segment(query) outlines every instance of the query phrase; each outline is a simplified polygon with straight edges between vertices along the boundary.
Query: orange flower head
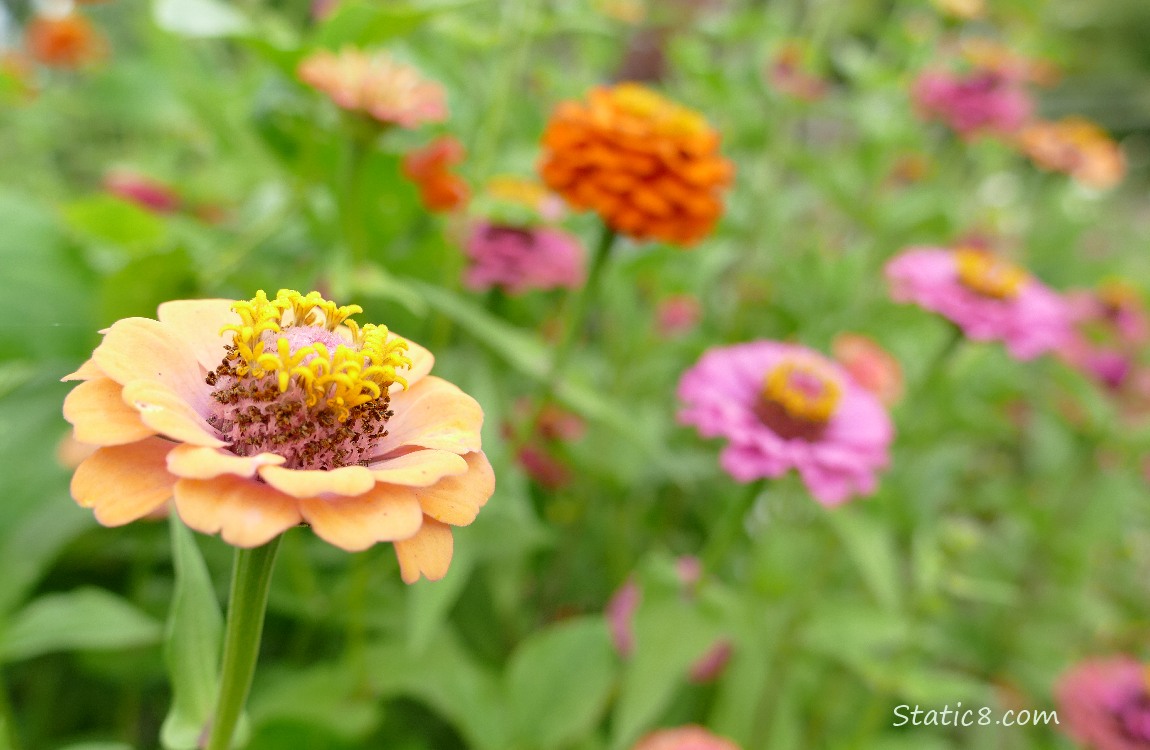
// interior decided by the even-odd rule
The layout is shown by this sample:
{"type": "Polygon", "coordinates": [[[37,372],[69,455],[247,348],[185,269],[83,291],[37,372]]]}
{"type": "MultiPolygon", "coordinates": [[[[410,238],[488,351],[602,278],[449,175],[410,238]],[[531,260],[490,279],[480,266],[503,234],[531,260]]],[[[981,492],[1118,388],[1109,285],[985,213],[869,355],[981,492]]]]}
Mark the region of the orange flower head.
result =
{"type": "Polygon", "coordinates": [[[102,57],[105,47],[103,39],[89,21],[80,15],[69,14],[60,17],[38,16],[31,20],[26,27],[26,43],[29,54],[40,63],[51,66],[65,68],[75,68],[102,57]]]}
{"type": "Polygon", "coordinates": [[[158,320],[131,317],[112,324],[89,360],[65,380],[82,380],[64,401],[64,416],[73,425],[75,440],[98,448],[75,470],[71,494],[103,524],[116,527],[149,515],[174,497],[174,508],[186,525],[240,547],[261,546],[292,526],[307,522],[322,539],[352,552],[382,541],[393,541],[404,581],[445,576],[452,554],[452,527],[470,524],[494,490],[494,475],[479,443],[483,412],[475,401],[448,382],[428,374],[434,361],[431,353],[377,325],[359,325],[350,318],[362,310],[356,305],[339,306],[318,295],[282,290],[271,300],[262,291],[250,301],[209,300],[175,301],[160,306],[158,320]]]}
{"type": "Polygon", "coordinates": [[[721,190],[730,183],[734,167],[719,154],[719,136],[698,113],[681,106],[638,84],[624,83],[613,87],[593,89],[587,102],[565,102],[558,107],[543,134],[544,156],[540,172],[546,184],[579,210],[595,210],[611,229],[639,240],[654,239],[687,246],[695,243],[708,234],[722,213],[721,190]]]}
{"type": "Polygon", "coordinates": [[[425,78],[413,67],[397,61],[383,52],[370,53],[348,48],[337,54],[325,51],[313,53],[301,61],[297,73],[301,81],[325,93],[343,109],[362,112],[380,122],[412,129],[427,122],[441,122],[448,117],[446,94],[442,86],[425,78]]]}
{"type": "Polygon", "coordinates": [[[468,185],[464,180],[450,171],[451,167],[461,162],[466,156],[465,148],[456,138],[444,136],[436,139],[424,148],[414,150],[405,155],[402,165],[403,174],[415,183],[419,190],[422,201],[429,210],[437,212],[451,211],[466,204],[470,196],[468,185]]]}
{"type": "Polygon", "coordinates": [[[1081,184],[1098,189],[1107,189],[1120,182],[1125,172],[1125,160],[1119,146],[1098,126],[1085,118],[1069,117],[1056,122],[1037,122],[1025,128],[1019,136],[1019,146],[1039,167],[1053,171],[1065,172],[1081,184]]]}

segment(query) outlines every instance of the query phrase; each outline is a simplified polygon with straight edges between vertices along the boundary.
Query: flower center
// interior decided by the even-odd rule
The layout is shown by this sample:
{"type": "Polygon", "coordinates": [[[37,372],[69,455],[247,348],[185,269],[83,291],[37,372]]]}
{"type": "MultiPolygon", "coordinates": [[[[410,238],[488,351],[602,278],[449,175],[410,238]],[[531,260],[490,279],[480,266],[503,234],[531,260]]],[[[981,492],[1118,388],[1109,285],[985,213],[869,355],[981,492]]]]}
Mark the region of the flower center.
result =
{"type": "Polygon", "coordinates": [[[1012,299],[1017,296],[1022,285],[1028,278],[1027,272],[1022,268],[1012,263],[995,257],[985,251],[969,248],[960,248],[954,252],[959,281],[968,288],[984,296],[999,299],[1012,299]]]}
{"type": "Polygon", "coordinates": [[[808,358],[793,357],[785,360],[767,374],[755,413],[765,425],[784,438],[818,439],[841,401],[842,385],[839,376],[827,365],[808,358]]]}
{"type": "Polygon", "coordinates": [[[673,102],[655,92],[640,85],[632,83],[623,83],[610,90],[611,101],[615,108],[625,115],[651,123],[658,132],[668,135],[680,135],[693,136],[706,133],[708,129],[705,119],[696,112],[673,102]]]}
{"type": "Polygon", "coordinates": [[[230,441],[230,450],[241,457],[267,451],[283,456],[289,469],[328,469],[369,462],[375,443],[386,434],[386,422],[390,417],[388,389],[393,383],[407,384],[396,369],[411,366],[403,339],[389,339],[386,326],[358,325],[348,317],[363,311],[358,305],[338,306],[313,292],[305,296],[291,290],[281,290],[272,301],[261,290],[255,298],[231,306],[242,322],[222,328],[235,334],[220,365],[206,376],[215,404],[208,421],[230,441]]]}

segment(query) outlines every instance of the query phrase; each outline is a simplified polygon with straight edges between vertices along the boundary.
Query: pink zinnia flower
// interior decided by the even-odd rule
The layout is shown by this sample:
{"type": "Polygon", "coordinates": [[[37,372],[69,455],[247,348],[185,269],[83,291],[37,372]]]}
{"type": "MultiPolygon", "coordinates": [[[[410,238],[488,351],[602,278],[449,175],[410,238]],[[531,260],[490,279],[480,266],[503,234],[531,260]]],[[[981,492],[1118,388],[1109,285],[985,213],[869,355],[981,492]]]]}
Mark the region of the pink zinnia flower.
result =
{"type": "Polygon", "coordinates": [[[476,221],[463,248],[470,263],[465,275],[465,283],[470,289],[481,290],[499,287],[512,294],[518,294],[533,289],[573,288],[582,284],[584,279],[583,250],[578,240],[560,229],[549,227],[524,227],[504,226],[485,221],[476,221]]]}
{"type": "Polygon", "coordinates": [[[919,76],[912,87],[912,95],[916,105],[924,118],[940,120],[964,137],[986,132],[1010,134],[1021,128],[1028,119],[1033,108],[1030,97],[1017,81],[997,71],[983,70],[964,76],[944,71],[926,71],[919,76]]]}
{"type": "Polygon", "coordinates": [[[139,206],[147,210],[158,213],[171,213],[180,207],[180,198],[172,188],[165,184],[135,172],[127,170],[112,170],[104,176],[103,187],[109,193],[139,206]]]}
{"type": "Polygon", "coordinates": [[[1116,389],[1121,387],[1134,367],[1140,351],[1150,337],[1150,322],[1137,292],[1121,282],[1111,282],[1095,290],[1077,290],[1066,295],[1074,324],[1074,332],[1064,343],[1059,352],[1069,364],[1085,372],[1109,388],[1116,389]]]}
{"type": "Polygon", "coordinates": [[[670,339],[690,333],[698,324],[702,316],[702,306],[696,297],[688,294],[675,294],[664,298],[657,303],[656,312],[656,326],[658,334],[665,339],[670,339]]]}
{"type": "Polygon", "coordinates": [[[942,315],[958,325],[969,338],[980,341],[1002,340],[1013,357],[1025,361],[1060,346],[1070,334],[1070,314],[1065,300],[1033,277],[1024,269],[981,250],[966,248],[949,249],[932,247],[915,247],[902,252],[886,265],[886,275],[891,284],[892,297],[898,302],[912,302],[942,315]]]}
{"type": "Polygon", "coordinates": [[[644,736],[631,750],[742,750],[739,746],[730,740],[713,734],[701,726],[692,725],[675,728],[660,730],[644,736]]]}
{"type": "Polygon", "coordinates": [[[326,51],[315,52],[302,60],[297,71],[299,80],[325,93],[339,106],[348,110],[361,111],[380,122],[414,128],[424,123],[445,121],[448,114],[445,91],[441,85],[425,78],[413,67],[397,61],[383,52],[370,53],[348,48],[337,54],[326,51]]]}
{"type": "Polygon", "coordinates": [[[1147,686],[1147,667],[1128,656],[1082,662],[1060,678],[1055,691],[1063,731],[1092,750],[1145,750],[1150,747],[1150,691],[1147,686]]]}
{"type": "Polygon", "coordinates": [[[887,466],[894,426],[877,398],[856,383],[839,365],[804,346],[771,341],[759,341],[710,349],[679,382],[678,395],[685,405],[678,415],[681,423],[694,425],[703,437],[725,437],[729,441],[719,457],[722,467],[739,482],[780,476],[792,468],[798,470],[813,497],[825,506],[836,506],[856,495],[873,493],[877,485],[876,473],[887,466]]]}

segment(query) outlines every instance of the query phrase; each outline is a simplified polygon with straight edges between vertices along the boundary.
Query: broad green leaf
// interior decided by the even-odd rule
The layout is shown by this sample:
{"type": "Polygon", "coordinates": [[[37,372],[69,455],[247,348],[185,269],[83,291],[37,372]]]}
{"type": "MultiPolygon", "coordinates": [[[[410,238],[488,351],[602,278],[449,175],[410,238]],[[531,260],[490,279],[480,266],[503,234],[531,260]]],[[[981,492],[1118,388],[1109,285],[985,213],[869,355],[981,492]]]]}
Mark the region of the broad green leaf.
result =
{"type": "Polygon", "coordinates": [[[655,723],[672,700],[678,687],[682,685],[692,666],[716,641],[721,633],[715,623],[692,604],[675,595],[660,601],[648,602],[646,596],[634,618],[635,651],[625,669],[619,696],[613,716],[611,747],[617,750],[629,746],[640,733],[655,723]]]}
{"type": "Polygon", "coordinates": [[[596,725],[605,707],[616,680],[616,659],[605,622],[600,618],[582,618],[554,625],[531,636],[516,649],[508,664],[506,678],[507,701],[515,723],[516,735],[524,746],[543,749],[564,747],[589,731],[596,725]]]}
{"type": "Polygon", "coordinates": [[[889,524],[876,521],[866,514],[866,508],[851,507],[828,510],[824,515],[828,523],[838,536],[877,601],[886,609],[896,609],[900,606],[902,586],[899,563],[891,530],[889,524]]]}
{"type": "Polygon", "coordinates": [[[439,13],[473,4],[477,0],[467,0],[444,3],[421,3],[419,7],[407,2],[378,3],[361,0],[344,0],[318,30],[315,41],[318,46],[338,48],[348,45],[361,47],[381,44],[391,39],[408,35],[439,13]]]}
{"type": "Polygon", "coordinates": [[[162,744],[170,750],[194,750],[197,746],[203,729],[213,712],[218,686],[218,669],[223,629],[223,620],[210,575],[193,535],[173,513],[170,519],[172,557],[175,570],[175,582],[164,642],[164,654],[173,694],[172,703],[161,730],[162,744]]]}
{"type": "Polygon", "coordinates": [[[153,21],[163,30],[179,36],[197,38],[212,38],[244,35],[252,31],[252,22],[232,4],[223,0],[154,0],[152,7],[153,21]]]}
{"type": "Polygon", "coordinates": [[[67,593],[49,594],[35,600],[13,616],[0,644],[0,660],[14,661],[56,651],[121,649],[151,645],[159,641],[162,629],[159,623],[121,598],[100,589],[82,588],[67,593]]]}
{"type": "Polygon", "coordinates": [[[288,720],[321,727],[336,736],[350,741],[361,740],[374,730],[379,722],[379,702],[363,691],[358,683],[358,671],[343,665],[326,664],[305,670],[291,670],[282,668],[257,675],[249,710],[253,726],[257,728],[275,722],[288,720]]]}
{"type": "Polygon", "coordinates": [[[52,563],[60,549],[94,523],[90,513],[78,508],[71,500],[61,497],[46,501],[41,506],[26,514],[5,530],[0,542],[0,570],[5,571],[0,578],[0,615],[7,613],[15,606],[52,563]]]}
{"type": "Polygon", "coordinates": [[[69,228],[84,240],[114,245],[130,256],[143,254],[155,250],[167,237],[167,228],[163,219],[133,203],[111,195],[101,194],[75,201],[63,207],[62,211],[65,221],[69,228]]]}

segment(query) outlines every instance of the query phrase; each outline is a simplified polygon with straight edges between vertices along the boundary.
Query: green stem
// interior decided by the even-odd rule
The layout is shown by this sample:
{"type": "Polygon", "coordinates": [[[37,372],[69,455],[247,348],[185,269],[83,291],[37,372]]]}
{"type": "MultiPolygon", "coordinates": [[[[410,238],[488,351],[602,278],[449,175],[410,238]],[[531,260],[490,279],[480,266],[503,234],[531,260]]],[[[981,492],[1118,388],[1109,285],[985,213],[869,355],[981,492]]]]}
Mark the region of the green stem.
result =
{"type": "Polygon", "coordinates": [[[710,534],[701,555],[701,560],[704,570],[713,574],[735,541],[742,533],[745,517],[765,488],[767,480],[759,479],[748,485],[743,495],[730,503],[710,534]]]}
{"type": "Polygon", "coordinates": [[[251,549],[236,548],[226,627],[219,698],[206,750],[230,750],[234,732],[247,698],[255,671],[264,621],[273,566],[280,541],[279,536],[265,545],[251,549]]]}
{"type": "Polygon", "coordinates": [[[956,325],[950,323],[950,334],[947,340],[925,370],[916,389],[919,393],[924,390],[945,370],[946,366],[952,359],[965,337],[963,331],[956,325]]]}
{"type": "Polygon", "coordinates": [[[11,705],[6,685],[0,677],[0,746],[10,750],[20,750],[20,744],[15,723],[15,716],[11,705]]]}

